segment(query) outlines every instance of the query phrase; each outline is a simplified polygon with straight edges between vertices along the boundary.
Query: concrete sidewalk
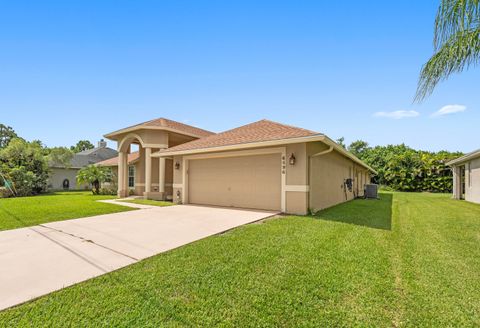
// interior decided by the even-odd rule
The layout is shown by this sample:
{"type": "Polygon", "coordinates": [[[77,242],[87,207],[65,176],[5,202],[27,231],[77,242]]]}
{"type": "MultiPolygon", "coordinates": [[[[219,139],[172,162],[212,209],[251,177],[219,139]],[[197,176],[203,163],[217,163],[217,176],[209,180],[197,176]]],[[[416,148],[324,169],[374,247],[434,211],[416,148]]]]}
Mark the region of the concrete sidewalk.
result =
{"type": "MultiPolygon", "coordinates": [[[[0,232],[0,310],[22,303],[29,300],[120,268],[157,254],[230,229],[275,215],[275,212],[186,205],[163,207],[140,205],[142,208],[138,210],[71,220],[53,222],[32,227],[0,232]]],[[[120,203],[126,206],[138,207],[139,204],[120,203]]]]}

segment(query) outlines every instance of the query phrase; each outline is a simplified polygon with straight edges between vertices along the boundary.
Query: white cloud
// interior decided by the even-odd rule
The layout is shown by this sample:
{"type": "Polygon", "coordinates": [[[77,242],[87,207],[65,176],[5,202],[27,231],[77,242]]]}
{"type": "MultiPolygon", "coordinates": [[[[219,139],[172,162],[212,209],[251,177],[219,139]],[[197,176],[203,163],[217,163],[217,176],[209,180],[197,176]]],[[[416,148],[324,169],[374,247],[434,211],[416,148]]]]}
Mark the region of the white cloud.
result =
{"type": "Polygon", "coordinates": [[[466,110],[466,106],[460,105],[446,105],[431,115],[431,117],[437,117],[451,114],[463,112],[466,110]]]}
{"type": "Polygon", "coordinates": [[[381,117],[395,119],[411,118],[419,116],[420,114],[419,112],[412,110],[397,110],[399,111],[385,112],[376,112],[373,117],[381,117]]]}

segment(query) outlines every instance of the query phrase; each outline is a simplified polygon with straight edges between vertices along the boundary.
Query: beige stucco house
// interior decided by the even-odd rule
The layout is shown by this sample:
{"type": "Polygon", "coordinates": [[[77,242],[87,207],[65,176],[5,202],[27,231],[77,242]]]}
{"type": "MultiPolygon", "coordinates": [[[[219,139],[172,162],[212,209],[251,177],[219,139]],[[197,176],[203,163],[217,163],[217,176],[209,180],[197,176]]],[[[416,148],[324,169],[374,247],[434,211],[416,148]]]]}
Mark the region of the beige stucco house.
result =
{"type": "Polygon", "coordinates": [[[456,199],[464,199],[471,202],[480,203],[480,150],[472,152],[447,163],[447,165],[452,166],[453,176],[453,197],[456,199]]]}
{"type": "Polygon", "coordinates": [[[305,214],[310,210],[320,210],[364,195],[364,184],[368,183],[374,170],[323,134],[266,120],[259,121],[218,134],[167,119],[160,118],[116,131],[104,136],[118,142],[119,157],[98,164],[118,168],[118,196],[125,197],[131,192],[152,199],[170,199],[174,202],[272,210],[295,214],[305,214]],[[130,144],[139,144],[139,152],[130,152],[130,144]]]}

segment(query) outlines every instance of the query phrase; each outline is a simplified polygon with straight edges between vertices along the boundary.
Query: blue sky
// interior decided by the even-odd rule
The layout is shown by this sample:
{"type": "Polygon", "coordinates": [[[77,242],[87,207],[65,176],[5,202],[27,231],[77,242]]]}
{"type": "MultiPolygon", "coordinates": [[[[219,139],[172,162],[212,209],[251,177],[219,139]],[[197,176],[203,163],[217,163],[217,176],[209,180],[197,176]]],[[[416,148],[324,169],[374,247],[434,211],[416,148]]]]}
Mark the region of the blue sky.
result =
{"type": "Polygon", "coordinates": [[[420,104],[412,104],[420,68],[432,53],[433,23],[438,1],[425,0],[383,1],[199,1],[0,1],[0,122],[13,126],[20,135],[28,139],[40,139],[49,146],[68,146],[80,139],[98,140],[104,134],[123,127],[158,117],[166,117],[217,132],[265,118],[323,132],[335,139],[344,135],[347,143],[361,138],[373,145],[404,142],[413,147],[429,150],[458,150],[467,152],[480,147],[476,134],[480,120],[480,99],[478,91],[480,68],[453,77],[439,86],[433,95],[420,104]],[[433,113],[448,105],[444,111],[453,113],[431,117],[433,113]]]}

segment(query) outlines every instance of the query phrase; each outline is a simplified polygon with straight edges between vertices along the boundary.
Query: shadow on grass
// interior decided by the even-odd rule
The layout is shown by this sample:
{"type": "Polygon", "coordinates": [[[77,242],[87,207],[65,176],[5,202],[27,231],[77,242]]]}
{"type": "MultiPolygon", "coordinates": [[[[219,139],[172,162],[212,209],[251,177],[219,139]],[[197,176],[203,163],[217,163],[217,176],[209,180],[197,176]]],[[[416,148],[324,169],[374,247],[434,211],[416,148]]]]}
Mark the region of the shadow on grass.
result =
{"type": "Polygon", "coordinates": [[[363,226],[378,229],[387,230],[391,230],[392,212],[392,206],[393,194],[389,193],[380,193],[380,200],[366,199],[358,199],[329,208],[316,213],[314,217],[323,220],[340,222],[363,226]]]}

